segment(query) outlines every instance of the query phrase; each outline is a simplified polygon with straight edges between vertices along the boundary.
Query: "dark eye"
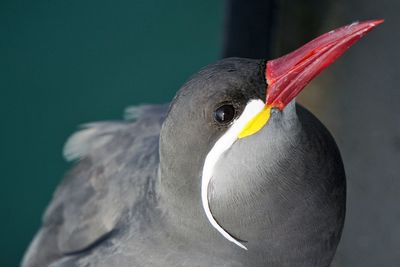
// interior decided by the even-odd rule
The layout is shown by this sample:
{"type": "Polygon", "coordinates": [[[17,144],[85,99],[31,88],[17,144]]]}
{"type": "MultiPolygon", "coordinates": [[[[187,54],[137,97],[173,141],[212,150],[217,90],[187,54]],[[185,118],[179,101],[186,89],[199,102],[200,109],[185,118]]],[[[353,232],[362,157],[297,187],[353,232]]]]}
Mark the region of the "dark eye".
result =
{"type": "Polygon", "coordinates": [[[219,123],[224,124],[231,122],[234,119],[235,115],[235,109],[232,105],[228,104],[225,104],[216,109],[214,113],[214,117],[215,121],[219,123]]]}

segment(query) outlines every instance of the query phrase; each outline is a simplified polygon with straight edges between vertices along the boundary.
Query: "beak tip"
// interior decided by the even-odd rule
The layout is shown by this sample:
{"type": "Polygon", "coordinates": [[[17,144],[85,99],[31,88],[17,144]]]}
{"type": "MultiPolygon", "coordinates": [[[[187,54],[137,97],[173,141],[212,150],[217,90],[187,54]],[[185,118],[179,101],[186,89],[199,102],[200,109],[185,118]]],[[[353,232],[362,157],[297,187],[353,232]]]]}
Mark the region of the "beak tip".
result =
{"type": "Polygon", "coordinates": [[[306,85],[324,69],[334,62],[338,58],[351,46],[358,40],[377,26],[383,23],[384,19],[376,19],[359,22],[355,22],[349,25],[337,29],[324,34],[311,41],[298,49],[282,57],[267,62],[266,71],[266,78],[268,85],[266,101],[267,105],[276,107],[282,110],[289,102],[299,94],[306,85]]]}
{"type": "Polygon", "coordinates": [[[385,20],[383,19],[375,19],[377,20],[372,20],[369,22],[373,24],[373,26],[376,26],[383,23],[385,20]]]}

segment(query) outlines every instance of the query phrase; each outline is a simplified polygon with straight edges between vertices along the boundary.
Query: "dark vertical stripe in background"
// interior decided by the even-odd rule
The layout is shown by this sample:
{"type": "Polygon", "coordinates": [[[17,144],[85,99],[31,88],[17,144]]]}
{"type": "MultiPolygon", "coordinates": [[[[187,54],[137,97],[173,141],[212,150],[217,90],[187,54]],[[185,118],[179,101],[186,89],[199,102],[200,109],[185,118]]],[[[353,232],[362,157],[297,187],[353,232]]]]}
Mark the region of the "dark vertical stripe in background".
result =
{"type": "Polygon", "coordinates": [[[225,10],[226,14],[225,23],[224,39],[222,55],[223,58],[228,57],[262,58],[269,58],[271,54],[272,36],[276,20],[277,7],[276,4],[277,0],[255,0],[251,1],[237,0],[226,0],[225,10]]]}

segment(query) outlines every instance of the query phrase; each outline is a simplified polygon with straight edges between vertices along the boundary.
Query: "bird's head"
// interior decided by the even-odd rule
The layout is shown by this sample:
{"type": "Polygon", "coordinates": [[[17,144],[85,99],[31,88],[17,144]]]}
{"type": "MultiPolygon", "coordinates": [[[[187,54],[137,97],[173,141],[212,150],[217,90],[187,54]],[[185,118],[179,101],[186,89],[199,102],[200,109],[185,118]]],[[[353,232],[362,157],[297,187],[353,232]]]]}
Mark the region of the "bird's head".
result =
{"type": "MultiPolygon", "coordinates": [[[[262,243],[273,251],[292,249],[301,252],[300,245],[308,246],[307,241],[316,240],[318,245],[310,250],[317,251],[321,247],[335,249],[339,238],[343,222],[345,201],[345,186],[343,166],[334,141],[328,132],[312,114],[295,104],[295,98],[311,80],[340,56],[355,42],[382,21],[376,20],[352,24],[324,34],[291,53],[275,60],[256,60],[236,58],[225,59],[203,69],[189,80],[178,93],[171,105],[169,113],[162,128],[160,140],[161,172],[161,186],[176,200],[174,205],[192,214],[190,224],[203,217],[212,231],[244,249],[251,249],[262,243]]],[[[302,252],[304,257],[308,256],[307,252],[302,252]]]]}

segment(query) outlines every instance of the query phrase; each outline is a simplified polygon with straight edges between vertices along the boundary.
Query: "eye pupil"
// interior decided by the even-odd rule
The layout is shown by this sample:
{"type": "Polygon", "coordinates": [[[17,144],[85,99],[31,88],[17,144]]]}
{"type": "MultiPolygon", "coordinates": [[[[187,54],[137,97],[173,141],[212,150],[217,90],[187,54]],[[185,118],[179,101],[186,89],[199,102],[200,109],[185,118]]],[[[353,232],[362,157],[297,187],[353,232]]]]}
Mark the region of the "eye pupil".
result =
{"type": "Polygon", "coordinates": [[[231,105],[226,104],[216,109],[216,110],[214,113],[214,117],[217,122],[223,124],[228,123],[232,121],[235,115],[235,108],[231,105]]]}

